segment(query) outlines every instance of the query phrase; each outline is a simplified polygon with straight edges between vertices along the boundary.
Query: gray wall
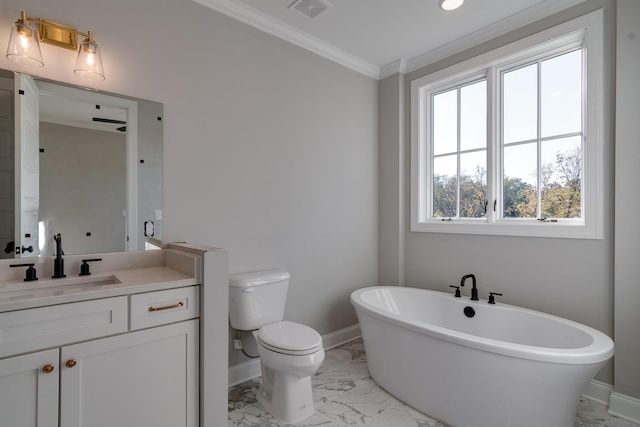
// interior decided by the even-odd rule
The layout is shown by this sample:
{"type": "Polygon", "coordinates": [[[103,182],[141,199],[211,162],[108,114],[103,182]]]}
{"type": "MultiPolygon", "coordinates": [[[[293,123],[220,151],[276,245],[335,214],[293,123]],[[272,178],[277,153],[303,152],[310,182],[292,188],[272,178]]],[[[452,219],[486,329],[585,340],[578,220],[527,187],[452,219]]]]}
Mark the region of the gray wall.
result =
{"type": "MultiPolygon", "coordinates": [[[[405,207],[405,212],[399,223],[389,215],[383,215],[390,207],[381,207],[381,230],[389,234],[399,229],[405,229],[404,273],[406,286],[451,291],[447,286],[457,284],[464,273],[474,273],[477,277],[481,297],[487,298],[489,290],[505,294],[499,299],[505,302],[554,314],[586,324],[613,336],[613,223],[607,220],[613,217],[613,148],[615,53],[615,2],[603,0],[590,0],[571,9],[405,75],[404,94],[404,138],[401,145],[393,138],[381,139],[381,174],[394,175],[393,169],[399,167],[404,180],[404,191],[381,186],[380,200],[395,200],[395,208],[405,207]],[[605,120],[606,144],[605,169],[605,231],[603,240],[557,239],[444,234],[410,232],[409,222],[410,209],[408,192],[410,187],[410,84],[412,80],[602,7],[605,13],[605,111],[609,112],[605,120]],[[399,155],[404,157],[404,162],[398,162],[399,155]]],[[[397,85],[392,76],[380,82],[380,105],[395,115],[399,95],[387,87],[397,85]]],[[[611,362],[596,377],[603,382],[614,384],[611,362]]],[[[391,272],[380,271],[380,278],[396,276],[395,266],[381,259],[380,266],[390,265],[391,272]]],[[[381,238],[381,247],[387,243],[381,238]]]]}
{"type": "Polygon", "coordinates": [[[405,141],[404,122],[405,108],[404,95],[405,79],[403,74],[396,74],[379,82],[379,222],[378,226],[379,238],[379,281],[381,285],[395,286],[404,284],[405,232],[405,216],[409,211],[409,199],[405,197],[405,141]]]}
{"type": "Polygon", "coordinates": [[[638,262],[640,258],[640,222],[637,217],[640,210],[640,200],[638,186],[640,182],[640,169],[638,165],[640,158],[640,86],[639,82],[640,70],[640,3],[636,0],[618,0],[617,55],[616,143],[616,192],[615,219],[616,223],[615,244],[615,336],[616,346],[615,369],[615,392],[640,399],[640,334],[638,330],[640,323],[640,280],[638,276],[638,262]]]}
{"type": "MultiPolygon", "coordinates": [[[[267,35],[188,0],[174,2],[150,0],[89,0],[81,4],[74,0],[57,0],[54,5],[48,0],[0,0],[0,45],[7,46],[10,26],[24,9],[28,14],[92,30],[101,48],[106,78],[97,88],[164,103],[164,241],[186,240],[190,242],[220,246],[229,250],[229,273],[279,267],[289,270],[292,275],[286,318],[312,326],[323,335],[358,323],[348,295],[357,288],[377,284],[377,142],[378,82],[279,39],[267,35]]],[[[42,44],[45,67],[28,71],[55,80],[78,83],[73,73],[74,52],[42,44]]],[[[16,65],[2,57],[2,68],[18,69],[16,65]]]]}
{"type": "Polygon", "coordinates": [[[122,214],[126,207],[126,143],[124,134],[40,122],[40,148],[45,150],[40,155],[40,220],[47,224],[47,247],[42,251],[43,255],[54,255],[55,247],[52,236],[57,233],[61,233],[63,237],[63,249],[69,254],[125,251],[126,219],[122,214]]]}

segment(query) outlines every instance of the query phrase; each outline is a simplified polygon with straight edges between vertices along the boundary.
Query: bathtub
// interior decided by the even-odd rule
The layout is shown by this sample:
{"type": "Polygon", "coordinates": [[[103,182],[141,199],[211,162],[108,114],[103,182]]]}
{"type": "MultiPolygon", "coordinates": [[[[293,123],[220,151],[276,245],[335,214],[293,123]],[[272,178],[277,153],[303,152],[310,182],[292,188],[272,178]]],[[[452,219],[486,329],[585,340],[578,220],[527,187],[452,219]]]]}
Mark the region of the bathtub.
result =
{"type": "Polygon", "coordinates": [[[583,391],[598,371],[614,353],[613,342],[608,336],[592,328],[558,317],[498,302],[492,306],[486,300],[472,301],[467,297],[455,298],[453,294],[405,287],[369,287],[352,292],[351,299],[357,314],[363,338],[370,373],[375,382],[394,396],[416,409],[453,427],[573,427],[578,404],[583,391]],[[471,318],[465,315],[465,307],[471,307],[476,314],[471,318]]]}

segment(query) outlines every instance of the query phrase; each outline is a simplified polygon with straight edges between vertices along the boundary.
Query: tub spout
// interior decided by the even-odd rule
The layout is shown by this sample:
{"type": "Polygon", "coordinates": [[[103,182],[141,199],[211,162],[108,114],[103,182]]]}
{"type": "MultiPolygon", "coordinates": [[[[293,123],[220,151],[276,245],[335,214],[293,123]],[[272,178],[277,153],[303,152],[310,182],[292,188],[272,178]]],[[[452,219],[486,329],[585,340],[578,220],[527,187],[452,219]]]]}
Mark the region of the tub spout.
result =
{"type": "Polygon", "coordinates": [[[460,286],[463,287],[465,283],[466,279],[470,278],[472,279],[471,300],[473,301],[477,301],[479,300],[478,296],[478,292],[476,284],[476,279],[474,275],[472,274],[463,275],[460,286]]]}

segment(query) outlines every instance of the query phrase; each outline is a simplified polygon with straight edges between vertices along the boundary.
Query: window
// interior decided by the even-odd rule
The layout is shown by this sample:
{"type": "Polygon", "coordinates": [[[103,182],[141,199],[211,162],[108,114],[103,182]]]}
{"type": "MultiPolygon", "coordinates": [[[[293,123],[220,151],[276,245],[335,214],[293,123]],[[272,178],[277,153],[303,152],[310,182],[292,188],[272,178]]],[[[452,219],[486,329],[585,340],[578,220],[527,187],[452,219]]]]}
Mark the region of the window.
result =
{"type": "Polygon", "coordinates": [[[602,155],[603,151],[602,112],[602,11],[598,11],[419,79],[412,81],[412,231],[582,238],[602,238],[602,155]]]}
{"type": "Polygon", "coordinates": [[[480,218],[485,216],[488,203],[486,193],[487,142],[486,133],[486,78],[482,80],[463,84],[432,96],[432,121],[433,167],[432,190],[433,209],[432,214],[434,218],[480,218]]]}

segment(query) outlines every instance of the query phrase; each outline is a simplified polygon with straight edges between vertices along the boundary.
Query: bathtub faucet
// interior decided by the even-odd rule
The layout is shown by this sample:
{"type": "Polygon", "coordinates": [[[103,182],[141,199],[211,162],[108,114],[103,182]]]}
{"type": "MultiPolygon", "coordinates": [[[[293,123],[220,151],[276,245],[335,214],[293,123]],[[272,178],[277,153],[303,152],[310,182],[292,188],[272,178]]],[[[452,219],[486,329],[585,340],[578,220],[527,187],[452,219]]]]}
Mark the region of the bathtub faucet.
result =
{"type": "Polygon", "coordinates": [[[478,291],[476,285],[476,279],[474,275],[472,274],[463,275],[460,286],[463,287],[465,283],[466,279],[471,278],[472,280],[471,300],[473,301],[477,301],[479,300],[478,295],[478,291]]]}

